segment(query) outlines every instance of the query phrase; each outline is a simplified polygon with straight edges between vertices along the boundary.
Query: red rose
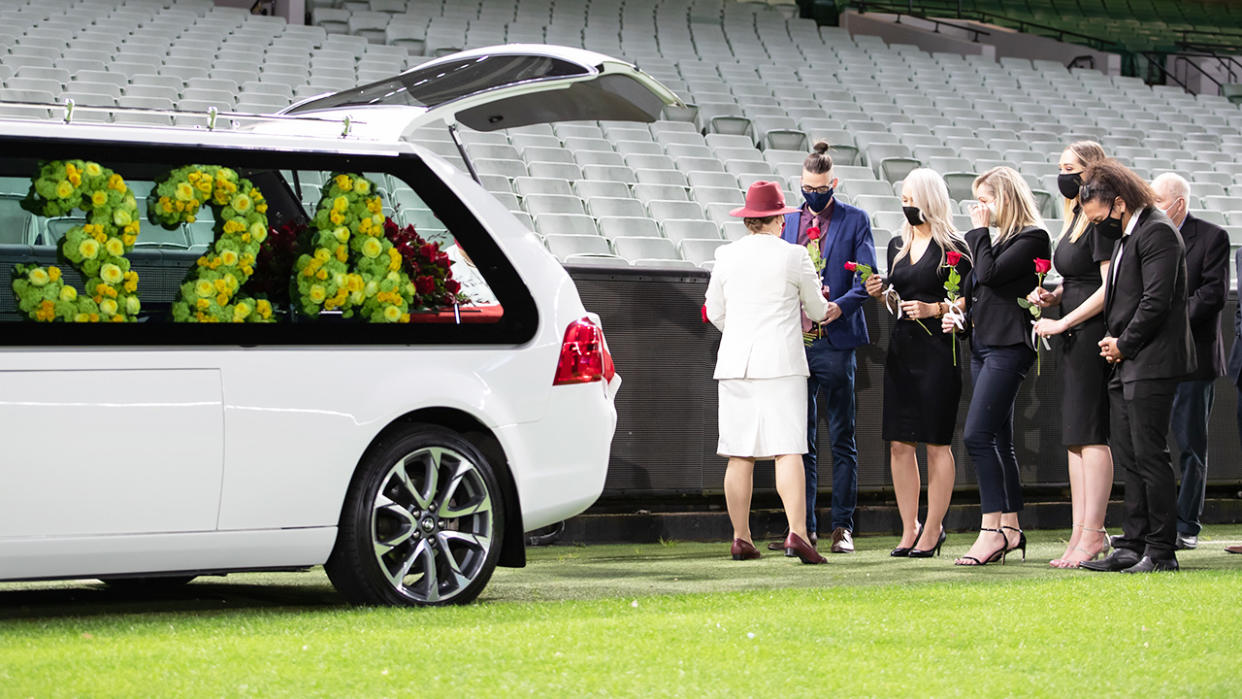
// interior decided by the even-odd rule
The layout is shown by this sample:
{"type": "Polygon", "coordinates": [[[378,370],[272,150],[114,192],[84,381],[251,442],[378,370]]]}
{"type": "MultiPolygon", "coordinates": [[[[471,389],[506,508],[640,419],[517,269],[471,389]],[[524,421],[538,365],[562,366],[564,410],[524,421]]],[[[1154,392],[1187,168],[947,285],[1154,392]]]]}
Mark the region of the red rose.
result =
{"type": "Polygon", "coordinates": [[[705,304],[700,308],[701,315],[701,319],[703,323],[708,323],[709,320],[705,304]]]}
{"type": "Polygon", "coordinates": [[[810,240],[818,240],[820,236],[821,230],[816,226],[810,226],[807,230],[807,235],[810,240]]]}
{"type": "Polygon", "coordinates": [[[946,252],[946,262],[948,266],[955,267],[961,259],[962,256],[960,252],[951,250],[946,252]]]}
{"type": "Polygon", "coordinates": [[[851,272],[856,271],[857,267],[857,262],[846,262],[844,265],[844,269],[851,272]]]}
{"type": "Polygon", "coordinates": [[[1051,270],[1051,261],[1043,258],[1034,258],[1035,270],[1037,274],[1044,274],[1051,270]]]}
{"type": "Polygon", "coordinates": [[[459,293],[461,286],[459,282],[452,279],[450,279],[445,282],[445,286],[448,292],[455,295],[455,294],[459,293]]]}
{"type": "Polygon", "coordinates": [[[420,255],[428,262],[433,262],[436,258],[438,251],[438,246],[433,243],[425,243],[420,249],[420,255]]]}
{"type": "Polygon", "coordinates": [[[435,281],[433,277],[424,275],[425,276],[418,276],[415,282],[417,292],[421,295],[427,295],[431,293],[435,290],[435,281]]]}

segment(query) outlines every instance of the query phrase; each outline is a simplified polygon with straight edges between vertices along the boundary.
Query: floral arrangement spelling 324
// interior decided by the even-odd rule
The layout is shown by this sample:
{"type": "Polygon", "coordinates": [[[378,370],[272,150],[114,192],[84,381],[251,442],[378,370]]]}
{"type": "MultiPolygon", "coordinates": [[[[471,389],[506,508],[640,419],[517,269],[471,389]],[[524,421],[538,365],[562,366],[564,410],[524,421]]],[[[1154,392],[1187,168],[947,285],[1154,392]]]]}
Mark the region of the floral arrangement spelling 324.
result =
{"type": "Polygon", "coordinates": [[[127,322],[135,320],[142,307],[136,292],[138,279],[125,255],[134,246],[140,226],[136,200],[121,176],[97,163],[70,160],[50,162],[43,165],[22,205],[26,210],[41,216],[67,216],[77,209],[86,212],[86,222],[69,228],[59,243],[58,256],[62,264],[74,266],[82,273],[85,288],[79,289],[66,283],[59,266],[16,265],[12,285],[21,311],[30,319],[43,322],[127,322]]]}
{"type": "MultiPolygon", "coordinates": [[[[290,269],[273,261],[292,255],[269,252],[262,272],[271,277],[249,285],[269,234],[266,200],[260,191],[230,167],[191,165],[173,170],[157,181],[148,203],[148,219],[170,229],[193,222],[204,205],[212,210],[216,221],[214,242],[183,281],[172,307],[174,322],[273,322],[273,300],[286,295],[270,291],[281,286],[280,277],[291,274],[290,293],[294,304],[304,315],[315,316],[326,310],[375,322],[410,322],[410,311],[457,303],[460,286],[452,277],[448,258],[435,244],[423,242],[410,225],[401,230],[385,218],[380,193],[371,181],[355,173],[332,174],[311,224],[309,251],[296,257],[290,269]]],[[[137,240],[140,219],[136,200],[121,177],[98,164],[76,161],[54,161],[43,166],[22,206],[41,216],[64,216],[79,208],[88,213],[87,223],[70,229],[60,243],[59,258],[79,269],[86,280],[85,294],[66,284],[57,266],[17,265],[12,283],[21,310],[30,320],[78,322],[134,321],[141,309],[137,293],[138,278],[125,256],[137,240]]],[[[296,247],[297,236],[291,228],[283,247],[296,247]]]]}

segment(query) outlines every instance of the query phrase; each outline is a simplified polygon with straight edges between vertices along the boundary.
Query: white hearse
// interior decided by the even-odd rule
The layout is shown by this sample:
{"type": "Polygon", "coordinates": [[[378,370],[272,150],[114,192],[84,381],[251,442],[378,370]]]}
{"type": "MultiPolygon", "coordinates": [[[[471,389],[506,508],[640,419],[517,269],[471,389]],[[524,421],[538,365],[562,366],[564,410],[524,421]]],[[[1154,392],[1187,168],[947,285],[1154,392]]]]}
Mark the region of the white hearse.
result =
{"type": "Polygon", "coordinates": [[[378,83],[308,101],[239,129],[138,126],[56,119],[0,120],[0,581],[97,578],[116,584],[178,584],[199,575],[323,566],[342,595],[353,602],[404,605],[463,603],[476,598],[497,566],[524,566],[524,533],[580,513],[602,493],[616,418],[613,400],[618,383],[597,317],[584,308],[572,280],[535,237],[473,179],[417,143],[417,131],[431,126],[488,131],[559,120],[654,120],[677,96],[632,66],[590,52],[542,46],[508,46],[447,56],[378,83]],[[368,241],[354,224],[375,214],[418,233],[412,245],[368,241]],[[486,294],[482,304],[444,283],[446,249],[455,248],[453,275],[486,294]],[[285,266],[275,236],[245,225],[261,213],[273,231],[284,230],[285,266]],[[367,277],[373,247],[391,256],[391,266],[367,277]],[[422,268],[407,274],[401,259],[408,252],[422,268]]]}

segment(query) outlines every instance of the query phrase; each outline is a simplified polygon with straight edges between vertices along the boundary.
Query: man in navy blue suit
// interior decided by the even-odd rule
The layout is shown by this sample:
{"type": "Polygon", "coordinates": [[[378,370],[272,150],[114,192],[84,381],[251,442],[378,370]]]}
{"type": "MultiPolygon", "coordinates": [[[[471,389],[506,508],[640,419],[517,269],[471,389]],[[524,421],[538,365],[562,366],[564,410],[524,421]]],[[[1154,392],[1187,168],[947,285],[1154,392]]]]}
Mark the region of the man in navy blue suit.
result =
{"type": "Polygon", "coordinates": [[[821,276],[830,293],[830,311],[823,324],[812,324],[804,318],[804,329],[813,337],[806,349],[810,373],[808,381],[808,453],[803,457],[806,477],[808,530],[814,546],[818,539],[815,506],[818,479],[817,456],[817,397],[821,390],[825,393],[832,454],[832,553],[846,553],[854,551],[852,535],[857,497],[857,452],[855,442],[855,348],[870,341],[861,305],[869,298],[856,274],[844,268],[847,261],[876,267],[876,257],[869,217],[864,211],[835,200],[832,194],[838,183],[827,143],[819,142],[804,162],[801,184],[805,202],[799,212],[786,215],[784,239],[804,247],[814,240],[825,263],[821,276]]]}

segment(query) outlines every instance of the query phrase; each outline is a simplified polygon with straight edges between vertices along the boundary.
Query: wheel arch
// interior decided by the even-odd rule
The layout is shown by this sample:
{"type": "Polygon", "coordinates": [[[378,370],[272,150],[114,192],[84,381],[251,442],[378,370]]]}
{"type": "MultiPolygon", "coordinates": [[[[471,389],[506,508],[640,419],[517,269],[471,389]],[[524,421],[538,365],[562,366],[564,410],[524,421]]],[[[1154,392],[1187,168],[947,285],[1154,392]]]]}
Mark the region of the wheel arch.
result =
{"type": "Polygon", "coordinates": [[[524,567],[526,560],[522,510],[517,488],[504,449],[492,431],[474,416],[460,409],[444,407],[428,407],[411,411],[396,418],[375,435],[356,464],[351,479],[357,478],[361,468],[374,448],[389,435],[414,424],[431,424],[456,431],[482,452],[493,466],[505,502],[504,536],[497,565],[507,567],[524,567]]]}

